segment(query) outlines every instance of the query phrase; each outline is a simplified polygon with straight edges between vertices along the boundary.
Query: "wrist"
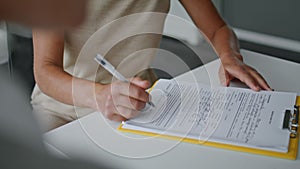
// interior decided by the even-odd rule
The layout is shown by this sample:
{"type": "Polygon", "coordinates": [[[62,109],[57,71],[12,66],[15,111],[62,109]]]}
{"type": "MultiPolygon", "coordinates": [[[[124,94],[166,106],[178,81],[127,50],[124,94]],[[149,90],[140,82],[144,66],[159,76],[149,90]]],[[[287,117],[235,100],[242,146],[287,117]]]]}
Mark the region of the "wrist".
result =
{"type": "MultiPolygon", "coordinates": [[[[99,110],[99,105],[97,104],[99,101],[98,102],[99,96],[100,95],[103,93],[104,87],[105,85],[99,83],[95,83],[95,82],[91,84],[91,94],[88,95],[85,102],[88,107],[95,110],[99,110]]],[[[102,102],[105,100],[100,100],[101,103],[102,102]]],[[[101,98],[102,98],[104,97],[99,97],[101,98]]]]}
{"type": "Polygon", "coordinates": [[[243,61],[243,58],[239,51],[233,50],[230,50],[222,52],[219,54],[219,56],[221,60],[229,58],[236,58],[242,61],[243,61]]]}
{"type": "Polygon", "coordinates": [[[97,110],[96,97],[95,93],[99,91],[100,87],[101,89],[103,85],[98,83],[81,79],[73,79],[72,85],[73,87],[73,104],[77,106],[82,107],[90,108],[96,110],[97,110]]]}
{"type": "Polygon", "coordinates": [[[212,39],[212,43],[215,48],[217,53],[220,58],[220,59],[235,58],[240,59],[238,60],[243,60],[242,55],[241,57],[239,46],[239,42],[234,32],[230,27],[225,24],[220,28],[217,30],[212,39]]]}

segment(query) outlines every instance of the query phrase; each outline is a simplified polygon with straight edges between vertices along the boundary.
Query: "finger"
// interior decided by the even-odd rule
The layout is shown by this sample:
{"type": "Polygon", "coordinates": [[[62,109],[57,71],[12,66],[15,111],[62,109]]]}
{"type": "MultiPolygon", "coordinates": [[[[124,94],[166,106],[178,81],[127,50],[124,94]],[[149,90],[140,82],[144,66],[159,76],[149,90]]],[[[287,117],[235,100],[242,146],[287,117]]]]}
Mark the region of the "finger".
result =
{"type": "Polygon", "coordinates": [[[222,65],[221,65],[219,69],[219,77],[220,81],[223,86],[228,86],[230,85],[230,81],[234,79],[234,77],[229,74],[224,68],[222,65]]]}
{"type": "Polygon", "coordinates": [[[132,85],[130,85],[129,93],[130,91],[129,95],[128,93],[129,97],[130,97],[137,100],[144,102],[148,102],[149,100],[149,93],[142,89],[136,86],[132,85]]]}
{"type": "Polygon", "coordinates": [[[252,71],[251,72],[252,76],[255,78],[258,83],[262,88],[263,89],[265,90],[272,91],[272,90],[268,84],[262,76],[255,70],[254,70],[252,71]]]}
{"type": "Polygon", "coordinates": [[[133,85],[134,84],[139,87],[144,89],[144,90],[150,87],[150,82],[146,80],[143,80],[139,77],[133,77],[135,78],[131,78],[130,81],[133,85]]]}
{"type": "Polygon", "coordinates": [[[114,101],[116,104],[116,106],[122,106],[126,107],[130,109],[137,110],[141,110],[145,107],[146,103],[147,102],[140,101],[135,99],[128,96],[122,95],[121,95],[114,100],[114,101]]]}
{"type": "Polygon", "coordinates": [[[134,84],[125,84],[127,85],[122,85],[119,92],[120,92],[121,95],[128,96],[134,99],[144,102],[148,102],[149,100],[149,93],[148,93],[143,89],[138,86],[137,86],[134,84]]]}
{"type": "Polygon", "coordinates": [[[235,78],[234,77],[230,75],[226,70],[225,72],[225,86],[229,86],[231,81],[235,78]]]}
{"type": "Polygon", "coordinates": [[[117,108],[116,110],[115,106],[111,105],[107,106],[106,105],[106,109],[103,112],[104,117],[110,120],[115,121],[123,121],[127,120],[127,119],[118,113],[117,112],[117,108]]]}
{"type": "Polygon", "coordinates": [[[253,90],[256,91],[260,91],[261,89],[259,83],[257,81],[249,72],[254,70],[254,69],[244,64],[243,64],[239,66],[229,67],[229,69],[227,71],[234,77],[239,79],[239,80],[243,82],[249,87],[253,90]]]}
{"type": "Polygon", "coordinates": [[[144,86],[146,89],[149,85],[149,82],[147,81],[140,81],[142,80],[138,77],[131,79],[133,83],[126,83],[118,81],[113,84],[112,91],[113,95],[116,96],[123,95],[128,96],[140,101],[147,102],[149,101],[149,93],[145,91],[145,89],[140,87],[140,86],[135,85],[137,84],[141,85],[144,84],[143,88],[144,86]]]}
{"type": "Polygon", "coordinates": [[[149,101],[149,93],[148,93],[143,89],[140,87],[135,85],[135,84],[123,82],[117,81],[119,82],[114,82],[112,85],[111,92],[114,98],[116,98],[122,95],[127,96],[128,96],[135,99],[140,101],[147,102],[149,101]]]}
{"type": "Polygon", "coordinates": [[[129,119],[134,117],[138,115],[139,113],[140,112],[132,109],[129,109],[129,108],[122,106],[117,106],[116,108],[118,112],[117,113],[124,117],[124,118],[129,119]]]}
{"type": "Polygon", "coordinates": [[[126,121],[127,119],[121,115],[119,114],[113,114],[111,118],[109,120],[120,122],[122,121],[126,121]]]}
{"type": "Polygon", "coordinates": [[[218,73],[219,77],[219,79],[222,85],[225,86],[226,86],[226,82],[225,71],[222,65],[220,65],[218,73]]]}
{"type": "Polygon", "coordinates": [[[122,110],[118,110],[116,106],[112,104],[112,102],[110,103],[106,103],[106,107],[103,113],[104,116],[108,119],[114,121],[124,121],[128,119],[122,115],[121,115],[119,111],[124,111],[122,110]]]}
{"type": "Polygon", "coordinates": [[[113,96],[109,95],[106,100],[104,106],[103,110],[101,111],[104,116],[108,119],[113,120],[115,117],[114,116],[116,113],[117,112],[116,105],[114,105],[114,101],[113,96]]]}
{"type": "Polygon", "coordinates": [[[236,77],[238,78],[253,90],[256,91],[260,91],[261,89],[259,86],[259,85],[255,78],[253,77],[248,73],[242,73],[241,77],[236,77]]]}

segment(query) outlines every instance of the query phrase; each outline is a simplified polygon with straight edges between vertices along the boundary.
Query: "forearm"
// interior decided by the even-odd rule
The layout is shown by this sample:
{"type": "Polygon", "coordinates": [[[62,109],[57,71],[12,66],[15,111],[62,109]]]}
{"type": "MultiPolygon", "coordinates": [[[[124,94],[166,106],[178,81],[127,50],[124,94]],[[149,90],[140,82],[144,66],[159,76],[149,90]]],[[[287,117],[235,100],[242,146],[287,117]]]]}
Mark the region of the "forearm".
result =
{"type": "Polygon", "coordinates": [[[239,44],[237,39],[233,31],[229,27],[223,20],[218,13],[211,0],[181,0],[181,2],[193,20],[195,24],[205,35],[210,41],[216,50],[218,55],[221,57],[233,52],[239,52],[239,44]]]}
{"type": "Polygon", "coordinates": [[[225,25],[223,26],[215,32],[214,36],[211,39],[211,41],[217,52],[219,57],[222,59],[223,57],[234,56],[239,56],[242,61],[242,57],[239,53],[240,51],[239,42],[235,34],[231,28],[229,26],[225,25]],[[235,54],[237,55],[232,55],[235,54]]]}
{"type": "Polygon", "coordinates": [[[65,104],[74,105],[82,107],[87,107],[91,108],[96,109],[94,98],[95,87],[99,88],[102,84],[97,84],[91,81],[86,80],[77,78],[72,76],[66,72],[60,67],[52,64],[48,64],[41,67],[35,67],[35,75],[36,81],[38,85],[42,92],[51,97],[65,104]]]}
{"type": "Polygon", "coordinates": [[[145,90],[149,87],[150,83],[148,81],[144,81],[139,78],[133,78],[129,83],[118,81],[108,84],[102,84],[82,79],[76,78],[64,71],[63,59],[64,51],[64,32],[60,31],[38,30],[34,30],[33,33],[34,55],[34,70],[36,82],[42,91],[47,95],[63,103],[83,107],[88,107],[101,112],[109,119],[117,121],[122,121],[133,117],[137,115],[141,109],[145,107],[146,103],[149,102],[149,95],[145,90]]]}
{"type": "Polygon", "coordinates": [[[76,78],[65,72],[63,68],[64,38],[64,31],[59,31],[45,30],[33,29],[34,60],[34,73],[36,82],[42,91],[49,96],[63,103],[71,105],[75,105],[83,107],[90,107],[94,108],[96,107],[93,101],[94,86],[96,85],[98,88],[102,84],[96,84],[93,82],[81,79],[76,78]]]}
{"type": "Polygon", "coordinates": [[[239,51],[239,44],[237,39],[233,31],[226,24],[218,13],[211,0],[181,0],[183,5],[189,14],[192,18],[197,27],[202,31],[212,44],[217,53],[221,60],[221,63],[219,71],[219,76],[221,80],[222,84],[228,86],[232,79],[237,78],[248,85],[251,88],[256,91],[261,90],[259,89],[272,90],[262,76],[253,68],[243,63],[243,59],[239,51]]]}

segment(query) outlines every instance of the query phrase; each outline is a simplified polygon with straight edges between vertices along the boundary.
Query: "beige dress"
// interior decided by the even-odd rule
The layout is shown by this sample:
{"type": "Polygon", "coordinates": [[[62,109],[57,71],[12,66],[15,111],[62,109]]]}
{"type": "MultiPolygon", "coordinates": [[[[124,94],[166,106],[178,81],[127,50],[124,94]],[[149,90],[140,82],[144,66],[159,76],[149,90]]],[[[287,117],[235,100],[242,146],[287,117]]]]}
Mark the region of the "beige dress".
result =
{"type": "MultiPolygon", "coordinates": [[[[155,76],[148,68],[155,54],[155,49],[158,47],[163,28],[165,16],[169,9],[169,0],[94,0],[89,1],[88,12],[85,22],[79,27],[66,33],[65,39],[64,66],[65,71],[73,76],[104,84],[112,82],[112,76],[94,61],[95,54],[100,53],[118,69],[123,74],[127,77],[139,76],[152,82],[155,80],[155,76]]],[[[32,94],[32,105],[43,130],[46,131],[54,128],[74,120],[87,114],[96,111],[87,108],[83,108],[64,104],[46,95],[36,85],[32,94]]]]}

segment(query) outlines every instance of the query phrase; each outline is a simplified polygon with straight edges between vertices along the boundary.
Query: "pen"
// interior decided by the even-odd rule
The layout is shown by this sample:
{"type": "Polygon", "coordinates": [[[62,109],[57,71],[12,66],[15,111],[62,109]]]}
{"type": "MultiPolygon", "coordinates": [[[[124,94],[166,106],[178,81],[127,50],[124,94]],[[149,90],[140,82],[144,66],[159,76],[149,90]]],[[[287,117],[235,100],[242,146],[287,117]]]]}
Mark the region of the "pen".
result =
{"type": "MultiPolygon", "coordinates": [[[[98,63],[104,68],[108,71],[115,77],[119,80],[127,83],[130,83],[130,81],[126,79],[123,75],[116,70],[114,66],[109,63],[102,55],[98,54],[96,54],[95,61],[98,63]]],[[[155,107],[155,106],[150,100],[147,104],[150,106],[155,107]]]]}

